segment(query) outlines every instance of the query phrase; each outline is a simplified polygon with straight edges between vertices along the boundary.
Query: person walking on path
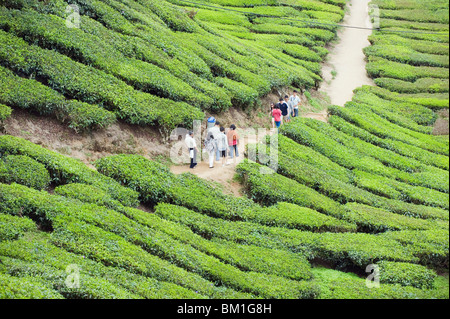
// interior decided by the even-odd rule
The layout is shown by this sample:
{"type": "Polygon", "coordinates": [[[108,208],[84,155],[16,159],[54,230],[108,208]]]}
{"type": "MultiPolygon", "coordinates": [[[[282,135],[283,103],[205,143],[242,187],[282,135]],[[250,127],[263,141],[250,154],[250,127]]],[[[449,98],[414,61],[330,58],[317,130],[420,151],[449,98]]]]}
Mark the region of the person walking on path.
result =
{"type": "Polygon", "coordinates": [[[277,130],[281,126],[282,122],[282,111],[280,109],[278,103],[274,108],[272,112],[273,117],[277,130]]]}
{"type": "Polygon", "coordinates": [[[298,117],[299,111],[299,106],[301,102],[300,96],[299,98],[298,93],[295,89],[293,92],[293,93],[289,99],[289,103],[293,110],[293,117],[298,117]]]}
{"type": "MultiPolygon", "coordinates": [[[[220,125],[221,125],[219,121],[216,121],[214,126],[208,129],[207,133],[208,135],[212,134],[213,135],[215,140],[217,141],[221,133],[220,132],[220,125]]],[[[216,151],[215,157],[216,155],[216,160],[217,162],[220,161],[220,154],[218,148],[216,151]]]]}
{"type": "Polygon", "coordinates": [[[230,151],[230,158],[233,159],[235,154],[235,157],[239,157],[238,147],[239,143],[239,136],[236,131],[236,127],[233,123],[230,127],[230,129],[227,134],[228,143],[230,151]]]}
{"type": "Polygon", "coordinates": [[[221,155],[222,159],[222,167],[229,164],[227,160],[227,150],[229,145],[227,136],[225,133],[225,128],[221,126],[220,131],[221,133],[218,140],[218,149],[221,155]]]}
{"type": "Polygon", "coordinates": [[[205,141],[205,148],[209,155],[209,168],[214,168],[214,161],[216,153],[218,149],[217,145],[217,141],[214,137],[214,134],[210,133],[209,132],[205,141]]]}
{"type": "Polygon", "coordinates": [[[197,154],[198,150],[196,142],[193,131],[189,131],[189,132],[186,136],[185,142],[188,149],[189,149],[190,163],[190,169],[194,169],[197,165],[197,154]]]}
{"type": "Polygon", "coordinates": [[[283,98],[281,98],[280,97],[279,102],[277,105],[278,107],[281,111],[283,118],[285,121],[286,122],[288,114],[288,106],[285,102],[283,98]]]}
{"type": "Polygon", "coordinates": [[[272,101],[272,103],[270,103],[270,115],[272,119],[271,122],[272,120],[272,128],[275,128],[275,122],[273,114],[273,110],[275,109],[275,105],[272,101]]]}
{"type": "Polygon", "coordinates": [[[290,122],[291,121],[291,117],[292,115],[293,109],[290,104],[289,101],[289,96],[287,95],[286,94],[284,98],[284,102],[288,107],[288,113],[287,117],[286,122],[290,122]]]}

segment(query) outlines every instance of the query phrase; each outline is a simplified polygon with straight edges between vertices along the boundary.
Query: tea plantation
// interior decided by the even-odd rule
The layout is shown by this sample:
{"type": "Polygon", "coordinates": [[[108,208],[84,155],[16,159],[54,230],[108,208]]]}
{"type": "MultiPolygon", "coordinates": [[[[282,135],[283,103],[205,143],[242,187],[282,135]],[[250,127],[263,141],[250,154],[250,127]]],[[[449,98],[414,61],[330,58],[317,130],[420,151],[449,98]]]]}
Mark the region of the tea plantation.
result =
{"type": "MultiPolygon", "coordinates": [[[[365,49],[368,74],[375,79],[376,86],[362,86],[344,107],[329,106],[329,123],[299,117],[281,127],[278,142],[278,166],[275,171],[261,161],[244,160],[236,168],[236,175],[245,191],[245,197],[226,196],[221,189],[191,173],[174,175],[167,166],[138,155],[113,155],[96,160],[94,169],[77,160],[15,136],[0,134],[0,298],[78,299],[448,299],[449,237],[449,137],[432,135],[438,111],[449,108],[448,85],[449,74],[448,1],[374,0],[381,10],[380,29],[370,36],[371,45],[365,49]],[[380,288],[366,286],[367,266],[375,264],[379,267],[380,288]],[[68,268],[75,266],[80,276],[76,287],[67,284],[68,268]]],[[[325,45],[336,38],[336,25],[344,17],[345,0],[278,1],[274,0],[199,0],[200,9],[185,1],[111,0],[0,0],[0,124],[17,108],[55,118],[79,132],[104,128],[116,121],[168,128],[191,125],[194,118],[203,120],[206,112],[225,112],[232,106],[244,109],[258,106],[261,98],[277,87],[314,88],[321,80],[321,64],[328,52],[325,45]],[[81,15],[79,28],[66,27],[67,4],[77,5],[81,15]]],[[[273,151],[258,143],[259,155],[273,151]]]]}

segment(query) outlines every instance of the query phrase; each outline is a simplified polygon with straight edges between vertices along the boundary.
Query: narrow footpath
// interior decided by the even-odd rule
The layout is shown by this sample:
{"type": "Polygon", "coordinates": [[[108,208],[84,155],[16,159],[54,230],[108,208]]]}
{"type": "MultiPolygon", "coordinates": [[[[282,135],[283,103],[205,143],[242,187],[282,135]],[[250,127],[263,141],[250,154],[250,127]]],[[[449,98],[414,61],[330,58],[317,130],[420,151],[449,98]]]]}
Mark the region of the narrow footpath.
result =
{"type": "MultiPolygon", "coordinates": [[[[370,45],[368,38],[372,32],[371,30],[348,28],[341,28],[337,34],[340,41],[330,49],[330,53],[327,60],[323,65],[322,72],[324,80],[320,86],[319,91],[326,93],[330,98],[332,105],[344,106],[347,101],[351,101],[353,96],[353,90],[363,85],[374,85],[373,80],[367,75],[366,68],[366,58],[363,52],[364,48],[370,45]],[[332,73],[336,74],[334,79],[332,73]]],[[[372,27],[368,12],[370,0],[352,0],[347,3],[348,10],[343,22],[340,24],[361,27],[372,27]]]]}
{"type": "MultiPolygon", "coordinates": [[[[331,104],[342,106],[348,101],[352,99],[354,89],[363,85],[374,85],[373,81],[368,77],[365,67],[366,63],[365,57],[363,53],[363,48],[369,45],[368,37],[371,33],[371,30],[366,30],[346,28],[342,28],[338,32],[339,42],[334,46],[330,50],[328,61],[323,64],[323,81],[319,91],[324,92],[331,98],[331,104]],[[332,71],[336,72],[333,79],[332,71]]],[[[222,167],[221,162],[216,162],[215,167],[211,169],[208,163],[208,156],[206,155],[204,160],[198,164],[197,169],[191,170],[188,165],[173,165],[170,170],[176,174],[190,172],[201,178],[218,183],[222,186],[225,193],[232,194],[236,196],[243,196],[239,192],[241,185],[233,179],[235,175],[235,168],[244,158],[244,153],[246,145],[250,143],[254,143],[261,140],[265,136],[241,136],[239,148],[240,157],[232,161],[231,165],[222,167]]],[[[371,27],[368,11],[368,3],[372,0],[350,0],[347,5],[349,9],[342,24],[347,25],[367,27],[371,27]]],[[[312,118],[322,121],[327,121],[327,109],[319,113],[307,113],[302,115],[303,117],[312,118]]],[[[267,135],[274,133],[267,131],[267,135]]],[[[238,132],[243,130],[238,128],[238,132]]]]}

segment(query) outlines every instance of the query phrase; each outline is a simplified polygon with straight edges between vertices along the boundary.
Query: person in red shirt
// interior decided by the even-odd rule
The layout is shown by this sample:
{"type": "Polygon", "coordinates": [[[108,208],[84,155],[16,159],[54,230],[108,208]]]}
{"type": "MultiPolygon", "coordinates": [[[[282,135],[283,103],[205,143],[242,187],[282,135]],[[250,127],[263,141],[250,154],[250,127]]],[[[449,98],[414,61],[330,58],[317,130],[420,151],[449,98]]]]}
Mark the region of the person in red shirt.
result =
{"type": "Polygon", "coordinates": [[[282,112],[278,104],[276,104],[272,112],[272,113],[277,129],[281,126],[282,122],[282,117],[283,119],[282,112]]]}
{"type": "Polygon", "coordinates": [[[239,136],[237,132],[236,131],[236,126],[233,124],[232,124],[227,134],[227,137],[230,151],[229,154],[231,159],[234,159],[234,153],[236,157],[239,157],[239,153],[238,149],[239,143],[239,136]]]}
{"type": "Polygon", "coordinates": [[[275,109],[275,105],[272,101],[272,103],[270,103],[270,111],[269,113],[272,118],[272,128],[275,128],[275,123],[273,113],[274,107],[275,109]]]}

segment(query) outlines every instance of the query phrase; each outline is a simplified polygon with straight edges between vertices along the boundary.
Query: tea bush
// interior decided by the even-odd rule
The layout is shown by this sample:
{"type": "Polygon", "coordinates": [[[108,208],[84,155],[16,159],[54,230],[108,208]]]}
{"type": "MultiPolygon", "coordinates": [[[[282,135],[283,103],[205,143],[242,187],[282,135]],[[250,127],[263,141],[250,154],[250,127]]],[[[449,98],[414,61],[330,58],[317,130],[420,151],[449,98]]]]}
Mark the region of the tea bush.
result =
{"type": "Polygon", "coordinates": [[[49,173],[53,183],[57,185],[72,183],[76,182],[91,185],[95,185],[110,194],[113,198],[118,200],[126,206],[137,206],[139,202],[137,193],[129,189],[122,186],[117,182],[89,168],[79,161],[74,159],[46,149],[23,139],[7,135],[4,135],[0,137],[0,156],[17,155],[22,155],[27,156],[44,165],[49,173]]]}
{"type": "MultiPolygon", "coordinates": [[[[267,273],[263,275],[256,272],[243,272],[233,266],[223,263],[216,258],[203,253],[188,245],[182,243],[159,231],[141,225],[114,211],[91,204],[80,204],[76,202],[71,202],[58,197],[35,193],[29,190],[4,187],[3,192],[16,195],[21,200],[25,214],[40,209],[40,213],[50,220],[56,229],[52,235],[60,239],[64,238],[62,243],[66,244],[67,232],[72,230],[71,237],[85,243],[87,239],[80,235],[89,229],[93,234],[91,236],[105,234],[102,238],[98,239],[100,245],[108,246],[105,238],[114,238],[113,233],[126,240],[127,244],[117,237],[118,244],[129,249],[139,255],[137,248],[140,247],[146,251],[169,261],[189,271],[211,279],[224,285],[234,287],[242,291],[252,292],[262,296],[271,296],[277,298],[287,297],[291,298],[301,291],[306,295],[310,294],[314,295],[314,291],[308,292],[308,283],[303,283],[298,285],[286,279],[267,273]],[[63,234],[56,228],[68,223],[72,225],[77,225],[72,228],[67,225],[63,234]],[[39,205],[40,200],[44,200],[48,203],[45,209],[39,205]],[[285,285],[291,285],[292,291],[284,290],[285,285]],[[127,243],[136,245],[133,249],[127,243]],[[266,281],[271,282],[270,286],[266,281]]],[[[125,262],[128,266],[127,257],[114,254],[109,250],[111,259],[119,263],[125,262]]],[[[16,203],[5,197],[3,206],[14,210],[16,203]]],[[[308,267],[307,263],[303,262],[304,266],[308,267]]],[[[144,259],[144,254],[140,257],[144,259]]],[[[133,270],[135,266],[131,266],[133,270]]]]}
{"type": "Polygon", "coordinates": [[[355,125],[338,116],[334,115],[330,117],[330,123],[332,126],[349,135],[357,137],[360,139],[373,144],[393,151],[404,156],[413,158],[425,164],[430,165],[444,169],[448,169],[449,165],[449,160],[447,156],[433,153],[412,145],[403,142],[390,139],[383,139],[355,125]]]}
{"type": "Polygon", "coordinates": [[[448,79],[421,78],[412,83],[400,80],[388,78],[378,78],[373,81],[380,87],[386,88],[391,91],[402,93],[436,93],[449,92],[449,83],[448,79]]]}
{"type": "Polygon", "coordinates": [[[407,263],[402,263],[382,261],[378,264],[380,271],[380,283],[399,284],[403,286],[409,286],[421,289],[432,289],[434,281],[438,275],[435,272],[423,266],[407,263]]]}
{"type": "Polygon", "coordinates": [[[383,44],[383,45],[376,44],[364,48],[364,53],[368,56],[375,56],[387,59],[392,61],[397,62],[418,66],[423,66],[440,67],[449,68],[449,61],[448,56],[436,55],[435,54],[423,53],[418,52],[406,46],[394,45],[383,44]]]}
{"type": "Polygon", "coordinates": [[[30,219],[26,217],[22,217],[0,214],[0,241],[15,240],[21,237],[26,232],[36,230],[36,226],[34,222],[30,219]]]}
{"type": "Polygon", "coordinates": [[[0,298],[5,299],[63,299],[63,296],[56,291],[50,288],[46,285],[45,281],[35,278],[29,277],[19,278],[6,274],[0,273],[0,298]]]}
{"type": "Polygon", "coordinates": [[[144,226],[161,231],[184,243],[189,244],[198,249],[204,252],[212,255],[230,264],[238,266],[240,269],[244,269],[273,274],[277,274],[290,279],[309,279],[308,265],[302,256],[274,250],[265,249],[255,246],[244,246],[225,241],[219,242],[211,242],[195,234],[188,228],[184,226],[164,220],[152,214],[147,214],[137,209],[128,208],[123,206],[101,190],[94,187],[81,184],[70,184],[56,188],[55,193],[68,197],[78,199],[88,203],[94,203],[100,206],[105,206],[115,210],[134,220],[144,226]],[[266,266],[271,264],[271,268],[266,266]]]}
{"type": "Polygon", "coordinates": [[[40,190],[48,187],[51,181],[50,175],[45,166],[42,164],[26,156],[20,155],[12,155],[4,157],[5,158],[0,157],[0,178],[0,182],[5,183],[17,183],[40,190]]]}
{"type": "Polygon", "coordinates": [[[123,119],[133,124],[151,124],[157,122],[163,126],[170,128],[180,124],[191,125],[194,118],[199,119],[203,117],[203,112],[185,103],[181,104],[168,100],[161,99],[147,93],[136,91],[118,79],[94,68],[74,61],[52,50],[46,50],[26,44],[23,40],[4,32],[0,30],[0,37],[4,43],[9,43],[0,50],[0,59],[7,65],[17,71],[30,75],[34,74],[47,80],[51,88],[56,89],[63,94],[87,103],[105,104],[106,108],[114,112],[119,119],[123,119]]]}
{"type": "MultiPolygon", "coordinates": [[[[203,215],[184,208],[165,204],[159,204],[154,212],[165,219],[178,222],[188,226],[195,232],[207,238],[220,238],[235,242],[286,250],[304,254],[310,260],[317,258],[331,263],[337,267],[347,266],[351,265],[364,268],[375,261],[384,260],[410,262],[417,263],[420,259],[409,250],[414,248],[409,245],[403,246],[393,238],[385,237],[378,235],[359,233],[317,233],[274,227],[268,227],[249,222],[232,222],[203,215]]],[[[444,247],[437,249],[433,249],[433,253],[438,253],[448,257],[448,251],[444,247]]],[[[422,251],[413,250],[418,256],[425,251],[432,253],[424,247],[422,251]]],[[[424,242],[418,239],[416,245],[420,245],[424,242]]]]}
{"type": "MultiPolygon", "coordinates": [[[[123,269],[101,264],[87,258],[83,255],[77,255],[69,252],[50,243],[50,235],[41,235],[38,241],[30,241],[24,238],[14,241],[0,243],[0,255],[5,256],[14,261],[20,261],[34,267],[36,267],[34,271],[40,270],[37,264],[42,265],[42,260],[46,260],[44,264],[60,271],[66,269],[68,265],[77,265],[82,280],[84,276],[88,276],[96,278],[107,278],[110,284],[125,289],[135,295],[138,295],[148,299],[172,299],[183,298],[196,299],[200,298],[204,299],[208,297],[177,285],[163,281],[159,281],[153,278],[141,276],[127,271],[123,269]],[[139,281],[139,285],[134,284],[139,281]]],[[[65,285],[62,287],[58,284],[57,277],[52,276],[46,280],[47,284],[51,284],[58,289],[64,289],[65,285]]],[[[14,273],[19,276],[21,274],[17,269],[14,273]]],[[[15,268],[9,268],[9,272],[15,268]]]]}
{"type": "Polygon", "coordinates": [[[12,112],[12,110],[9,106],[2,104],[0,104],[0,124],[10,116],[12,112]]]}
{"type": "MultiPolygon", "coordinates": [[[[81,131],[98,128],[105,128],[115,122],[116,118],[115,114],[95,104],[90,104],[74,100],[66,100],[64,96],[35,80],[19,77],[9,70],[0,66],[0,102],[5,103],[14,107],[25,109],[30,109],[41,115],[52,115],[62,122],[68,122],[69,126],[77,131],[81,131]]],[[[10,111],[2,111],[2,118],[11,113],[10,111]]]]}

